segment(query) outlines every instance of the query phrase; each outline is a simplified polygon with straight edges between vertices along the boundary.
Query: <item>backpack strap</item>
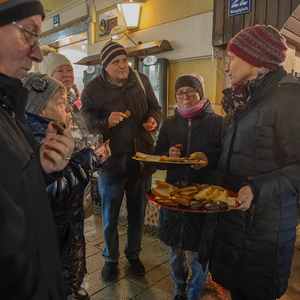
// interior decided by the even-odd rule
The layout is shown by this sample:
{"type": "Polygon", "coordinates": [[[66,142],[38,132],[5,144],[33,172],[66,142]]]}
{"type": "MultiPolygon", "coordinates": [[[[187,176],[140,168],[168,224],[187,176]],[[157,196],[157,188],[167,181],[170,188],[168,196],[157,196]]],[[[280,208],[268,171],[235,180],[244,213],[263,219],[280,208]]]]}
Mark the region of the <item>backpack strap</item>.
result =
{"type": "Polygon", "coordinates": [[[138,71],[136,70],[133,71],[139,82],[146,96],[145,86],[144,88],[144,86],[141,79],[138,71]]]}

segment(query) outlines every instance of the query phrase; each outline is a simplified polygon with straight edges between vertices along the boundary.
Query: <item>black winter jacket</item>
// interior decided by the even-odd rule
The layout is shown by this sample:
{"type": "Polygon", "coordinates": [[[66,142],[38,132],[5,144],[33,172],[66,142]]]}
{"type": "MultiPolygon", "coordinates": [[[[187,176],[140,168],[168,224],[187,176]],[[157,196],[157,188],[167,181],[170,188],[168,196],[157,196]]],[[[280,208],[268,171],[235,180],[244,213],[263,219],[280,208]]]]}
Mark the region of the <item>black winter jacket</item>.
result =
{"type": "MultiPolygon", "coordinates": [[[[178,113],[176,108],[175,114],[165,119],[160,130],[159,137],[155,149],[155,154],[162,155],[169,155],[169,148],[178,144],[183,144],[182,157],[189,157],[190,153],[201,152],[208,149],[213,149],[220,148],[221,132],[223,117],[215,114],[208,100],[204,107],[193,117],[189,119],[185,118],[178,113]]],[[[178,248],[183,250],[198,251],[201,235],[201,231],[205,221],[205,216],[197,213],[186,213],[169,210],[161,207],[159,222],[159,237],[166,245],[178,248]]],[[[168,165],[166,181],[172,183],[179,181],[186,181],[190,183],[204,183],[213,184],[216,180],[216,171],[209,167],[197,171],[189,166],[172,165],[168,165]]]]}
{"type": "MultiPolygon", "coordinates": [[[[47,186],[47,193],[50,201],[60,247],[60,255],[62,263],[65,282],[66,295],[70,295],[81,286],[86,271],[85,250],[84,225],[83,192],[93,174],[101,165],[100,161],[92,149],[85,148],[80,151],[74,152],[67,166],[63,171],[63,176],[58,180],[47,186]]],[[[26,120],[34,135],[38,145],[43,142],[48,125],[51,119],[27,113],[26,120]]]]}
{"type": "MultiPolygon", "coordinates": [[[[33,135],[25,123],[24,114],[28,93],[26,89],[22,87],[22,81],[0,74],[0,147],[1,151],[0,160],[0,273],[1,299],[22,300],[26,299],[37,300],[65,300],[61,263],[59,257],[59,251],[51,209],[47,198],[45,184],[39,158],[39,153],[35,143],[33,135]]],[[[49,175],[46,181],[51,180],[49,175]]]]}
{"type": "Polygon", "coordinates": [[[112,155],[104,163],[101,172],[110,173],[126,173],[135,176],[141,176],[146,177],[152,174],[156,170],[148,163],[141,163],[131,159],[137,151],[150,154],[153,150],[153,139],[150,133],[144,129],[143,124],[150,116],[154,118],[159,125],[161,118],[161,110],[150,83],[148,77],[143,74],[139,73],[146,92],[146,96],[134,72],[130,69],[128,78],[122,87],[120,87],[109,82],[106,77],[106,71],[102,68],[102,73],[87,84],[81,95],[82,108],[81,111],[91,133],[102,133],[105,140],[110,138],[110,146],[112,155]],[[132,114],[114,127],[109,128],[108,121],[111,112],[126,112],[127,109],[132,114]]]}
{"type": "MultiPolygon", "coordinates": [[[[219,162],[219,168],[223,175],[223,186],[237,193],[243,185],[248,184],[253,189],[254,197],[251,206],[246,212],[240,211],[233,211],[220,215],[211,264],[211,271],[214,281],[237,294],[243,293],[251,297],[272,298],[280,298],[287,288],[295,241],[297,212],[297,197],[300,187],[300,118],[298,112],[300,108],[300,84],[291,74],[287,75],[282,67],[276,71],[268,74],[260,81],[250,86],[251,98],[237,117],[227,116],[221,155],[219,162]]],[[[232,107],[232,101],[229,90],[224,90],[226,107],[232,107]]]]}

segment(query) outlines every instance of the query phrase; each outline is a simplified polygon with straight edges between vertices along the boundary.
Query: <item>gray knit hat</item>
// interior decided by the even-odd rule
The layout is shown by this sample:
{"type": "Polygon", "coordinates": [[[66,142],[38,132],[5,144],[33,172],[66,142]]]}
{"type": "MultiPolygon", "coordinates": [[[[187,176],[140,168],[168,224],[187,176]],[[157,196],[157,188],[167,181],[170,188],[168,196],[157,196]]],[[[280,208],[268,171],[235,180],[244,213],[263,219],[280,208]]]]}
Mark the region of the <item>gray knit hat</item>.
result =
{"type": "Polygon", "coordinates": [[[39,115],[46,106],[60,86],[65,87],[62,83],[52,78],[45,74],[37,73],[30,73],[26,76],[22,80],[24,87],[28,89],[29,94],[28,95],[28,99],[26,107],[26,111],[33,114],[39,115]]]}
{"type": "Polygon", "coordinates": [[[44,9],[42,4],[40,0],[0,0],[0,26],[3,26],[15,21],[21,20],[35,15],[41,15],[44,20],[45,14],[44,9]]]}

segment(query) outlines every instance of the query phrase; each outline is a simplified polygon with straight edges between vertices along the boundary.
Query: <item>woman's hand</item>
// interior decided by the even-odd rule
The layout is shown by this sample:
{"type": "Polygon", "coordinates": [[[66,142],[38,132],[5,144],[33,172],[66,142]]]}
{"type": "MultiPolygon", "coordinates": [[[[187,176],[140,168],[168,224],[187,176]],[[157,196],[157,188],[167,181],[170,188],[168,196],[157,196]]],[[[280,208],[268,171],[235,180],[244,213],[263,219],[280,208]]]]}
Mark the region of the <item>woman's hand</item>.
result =
{"type": "Polygon", "coordinates": [[[245,186],[241,188],[238,193],[237,202],[239,206],[235,208],[237,209],[245,211],[249,208],[253,199],[253,194],[251,189],[249,186],[245,186]]]}
{"type": "Polygon", "coordinates": [[[126,118],[126,115],[124,113],[120,112],[112,112],[109,117],[108,119],[108,123],[109,127],[110,128],[115,126],[122,121],[124,120],[122,119],[126,118]]]}
{"type": "Polygon", "coordinates": [[[105,145],[103,144],[102,146],[96,149],[95,148],[95,152],[99,157],[102,164],[107,158],[109,158],[111,155],[111,151],[109,145],[105,145]]]}
{"type": "Polygon", "coordinates": [[[199,170],[208,165],[208,160],[206,156],[203,152],[195,152],[195,157],[197,160],[201,160],[207,162],[205,163],[201,164],[197,164],[190,166],[193,168],[197,170],[199,170]]]}
{"type": "Polygon", "coordinates": [[[169,157],[180,157],[181,153],[179,149],[175,147],[171,147],[169,150],[169,157]]]}
{"type": "Polygon", "coordinates": [[[53,122],[50,122],[47,128],[45,139],[43,143],[40,148],[40,158],[41,164],[43,168],[46,173],[50,173],[60,171],[65,168],[68,163],[71,156],[74,150],[75,145],[74,140],[69,129],[65,129],[62,134],[57,134],[57,130],[52,125],[53,122]]]}

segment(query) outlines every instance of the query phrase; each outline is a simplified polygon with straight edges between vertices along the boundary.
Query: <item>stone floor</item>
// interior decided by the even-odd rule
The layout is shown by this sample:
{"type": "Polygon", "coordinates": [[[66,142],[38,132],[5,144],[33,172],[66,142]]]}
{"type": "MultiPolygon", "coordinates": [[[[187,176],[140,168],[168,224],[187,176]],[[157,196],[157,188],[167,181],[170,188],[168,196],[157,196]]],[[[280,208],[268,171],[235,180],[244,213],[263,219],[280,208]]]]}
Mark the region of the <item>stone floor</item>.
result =
{"type": "MultiPolygon", "coordinates": [[[[123,251],[126,241],[126,220],[120,219],[119,223],[119,230],[120,250],[121,256],[119,262],[119,271],[118,278],[113,282],[103,282],[100,277],[101,269],[104,264],[104,259],[101,254],[104,246],[101,218],[101,214],[95,214],[86,220],[85,225],[85,230],[87,257],[87,273],[84,281],[83,286],[91,296],[91,300],[127,300],[131,299],[138,300],[171,300],[173,297],[173,283],[170,274],[170,268],[168,256],[168,247],[157,238],[156,228],[152,226],[146,226],[142,242],[142,251],[140,257],[146,268],[146,274],[142,277],[136,277],[131,274],[129,269],[125,263],[125,257],[123,251]]],[[[300,300],[300,252],[295,245],[295,251],[293,261],[292,272],[288,289],[280,300],[300,300]]],[[[221,287],[211,282],[209,277],[201,298],[203,300],[231,300],[229,292],[221,287]]],[[[297,247],[300,243],[300,229],[298,226],[297,237],[297,247]]]]}

